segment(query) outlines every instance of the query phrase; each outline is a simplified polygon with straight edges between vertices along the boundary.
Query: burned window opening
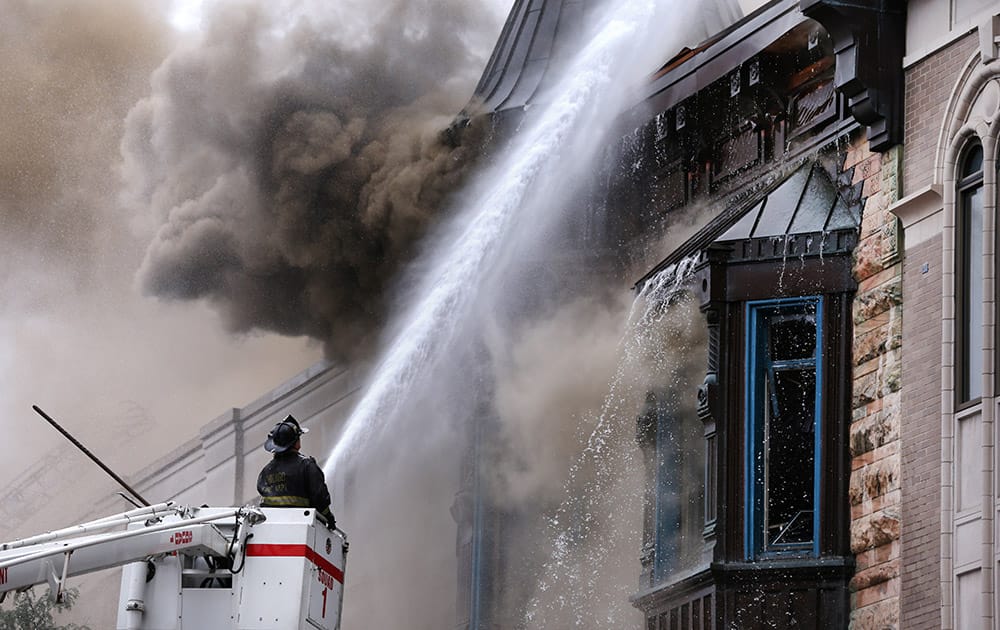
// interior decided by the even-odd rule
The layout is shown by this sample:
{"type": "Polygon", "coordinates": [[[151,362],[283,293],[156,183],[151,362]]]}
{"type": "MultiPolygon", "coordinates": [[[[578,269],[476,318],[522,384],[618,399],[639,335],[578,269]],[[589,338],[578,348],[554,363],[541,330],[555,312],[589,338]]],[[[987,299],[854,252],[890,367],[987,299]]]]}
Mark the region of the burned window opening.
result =
{"type": "Polygon", "coordinates": [[[817,484],[819,459],[818,424],[820,404],[819,371],[821,330],[818,324],[821,301],[817,298],[748,303],[748,355],[749,359],[747,420],[748,448],[747,552],[750,560],[777,554],[817,554],[819,521],[817,484]]]}

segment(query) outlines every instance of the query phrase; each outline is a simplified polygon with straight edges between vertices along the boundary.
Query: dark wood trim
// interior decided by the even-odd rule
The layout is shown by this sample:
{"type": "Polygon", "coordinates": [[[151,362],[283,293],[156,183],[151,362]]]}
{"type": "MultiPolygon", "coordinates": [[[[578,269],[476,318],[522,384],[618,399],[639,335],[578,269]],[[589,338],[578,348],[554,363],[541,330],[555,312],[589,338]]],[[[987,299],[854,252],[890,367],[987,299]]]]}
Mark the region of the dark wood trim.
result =
{"type": "Polygon", "coordinates": [[[790,257],[786,260],[774,260],[728,267],[726,275],[726,301],[734,302],[781,297],[796,297],[836,292],[853,291],[856,284],[851,274],[851,258],[848,254],[821,258],[802,258],[790,257]]]}
{"type": "Polygon", "coordinates": [[[883,152],[903,141],[904,75],[902,65],[905,50],[906,0],[800,0],[800,6],[804,15],[819,22],[833,38],[836,61],[835,83],[838,91],[846,97],[853,116],[858,122],[868,127],[868,139],[872,151],[883,152]]]}
{"type": "Polygon", "coordinates": [[[850,444],[850,426],[852,421],[853,373],[853,291],[827,295],[824,326],[826,332],[824,352],[824,413],[827,420],[823,426],[824,454],[826,458],[821,497],[821,513],[827,517],[821,522],[820,541],[820,552],[823,557],[849,558],[853,567],[853,557],[850,547],[850,528],[851,516],[849,494],[852,455],[850,444]]]}
{"type": "Polygon", "coordinates": [[[673,584],[651,588],[634,596],[631,600],[634,606],[646,613],[658,611],[671,606],[679,601],[688,599],[693,595],[700,597],[713,590],[713,576],[710,567],[705,567],[702,571],[673,584]]]}

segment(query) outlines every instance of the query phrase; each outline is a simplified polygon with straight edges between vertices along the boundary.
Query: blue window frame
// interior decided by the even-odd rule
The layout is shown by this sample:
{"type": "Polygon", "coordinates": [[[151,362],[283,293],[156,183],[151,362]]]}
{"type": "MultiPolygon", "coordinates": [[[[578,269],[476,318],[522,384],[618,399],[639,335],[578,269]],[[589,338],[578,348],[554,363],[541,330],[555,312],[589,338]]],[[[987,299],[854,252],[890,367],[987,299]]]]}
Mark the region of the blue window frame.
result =
{"type": "Polygon", "coordinates": [[[818,555],[820,512],[822,350],[822,297],[809,297],[749,302],[747,306],[746,439],[746,487],[745,546],[748,559],[785,555],[818,555]]]}

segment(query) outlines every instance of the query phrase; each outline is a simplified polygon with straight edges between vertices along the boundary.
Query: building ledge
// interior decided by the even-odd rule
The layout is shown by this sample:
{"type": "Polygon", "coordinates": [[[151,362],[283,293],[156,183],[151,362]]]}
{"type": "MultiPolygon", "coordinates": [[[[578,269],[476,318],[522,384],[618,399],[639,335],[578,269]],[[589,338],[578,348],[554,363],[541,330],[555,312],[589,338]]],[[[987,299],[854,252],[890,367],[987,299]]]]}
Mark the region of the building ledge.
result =
{"type": "Polygon", "coordinates": [[[941,188],[940,184],[931,184],[903,198],[889,206],[888,211],[899,219],[904,229],[904,247],[909,248],[917,245],[939,234],[941,230],[941,213],[943,209],[943,201],[941,188]]]}
{"type": "Polygon", "coordinates": [[[791,578],[821,580],[843,580],[853,576],[855,565],[853,556],[830,556],[832,557],[771,559],[754,562],[735,562],[713,563],[712,570],[719,583],[743,583],[747,582],[762,583],[773,581],[787,582],[791,578]]]}
{"type": "Polygon", "coordinates": [[[712,572],[710,568],[703,565],[695,573],[684,578],[659,583],[654,586],[634,594],[630,599],[635,608],[646,611],[661,607],[664,603],[674,600],[682,600],[713,586],[712,572]]]}

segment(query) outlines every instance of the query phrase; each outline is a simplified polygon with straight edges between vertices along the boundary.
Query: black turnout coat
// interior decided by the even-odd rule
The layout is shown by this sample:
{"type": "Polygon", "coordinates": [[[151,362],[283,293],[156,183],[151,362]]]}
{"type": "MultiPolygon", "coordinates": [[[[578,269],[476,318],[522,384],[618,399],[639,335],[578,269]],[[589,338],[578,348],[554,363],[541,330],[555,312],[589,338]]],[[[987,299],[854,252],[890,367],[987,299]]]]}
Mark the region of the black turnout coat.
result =
{"type": "Polygon", "coordinates": [[[325,481],[324,473],[313,457],[305,456],[294,450],[275,454],[272,459],[260,472],[257,482],[257,490],[261,497],[261,507],[302,507],[313,508],[329,519],[333,519],[330,511],[331,497],[325,481]]]}

